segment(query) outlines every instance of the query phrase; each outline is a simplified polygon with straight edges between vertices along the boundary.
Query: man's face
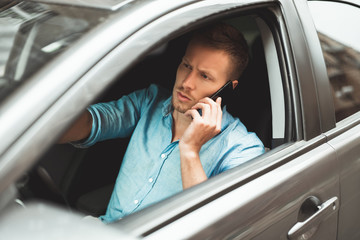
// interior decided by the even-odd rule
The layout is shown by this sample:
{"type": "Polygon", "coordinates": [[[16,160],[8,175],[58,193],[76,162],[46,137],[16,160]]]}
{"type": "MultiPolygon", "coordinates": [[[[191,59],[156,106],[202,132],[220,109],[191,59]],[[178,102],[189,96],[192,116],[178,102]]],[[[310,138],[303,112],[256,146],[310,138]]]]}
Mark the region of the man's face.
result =
{"type": "Polygon", "coordinates": [[[172,95],[172,103],[175,110],[184,113],[194,105],[202,98],[210,96],[225,84],[229,80],[230,72],[232,68],[231,61],[229,55],[223,51],[204,46],[195,42],[190,42],[188,46],[185,54],[177,70],[176,79],[172,95]]]}

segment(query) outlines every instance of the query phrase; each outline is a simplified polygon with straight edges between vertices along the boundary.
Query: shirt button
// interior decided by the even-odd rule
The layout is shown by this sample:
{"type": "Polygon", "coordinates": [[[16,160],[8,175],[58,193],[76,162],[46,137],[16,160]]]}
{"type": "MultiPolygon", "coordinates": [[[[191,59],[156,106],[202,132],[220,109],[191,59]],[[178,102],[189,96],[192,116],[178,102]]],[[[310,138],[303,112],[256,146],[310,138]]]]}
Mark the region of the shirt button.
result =
{"type": "Polygon", "coordinates": [[[139,201],[138,200],[134,200],[134,204],[138,204],[139,201]]]}
{"type": "Polygon", "coordinates": [[[148,182],[149,181],[151,184],[153,182],[153,178],[149,178],[148,182]]]}
{"type": "Polygon", "coordinates": [[[161,154],[161,158],[163,159],[167,156],[165,154],[161,154]]]}

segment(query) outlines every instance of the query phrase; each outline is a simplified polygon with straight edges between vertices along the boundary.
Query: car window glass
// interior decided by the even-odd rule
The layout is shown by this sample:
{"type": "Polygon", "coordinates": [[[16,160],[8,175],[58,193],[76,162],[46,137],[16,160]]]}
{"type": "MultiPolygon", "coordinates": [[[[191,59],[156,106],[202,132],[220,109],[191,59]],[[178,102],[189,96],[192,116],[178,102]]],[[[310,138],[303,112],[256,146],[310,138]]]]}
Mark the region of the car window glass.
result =
{"type": "Polygon", "coordinates": [[[360,20],[360,9],[349,4],[321,1],[310,1],[309,5],[319,37],[322,48],[327,69],[328,76],[332,87],[334,100],[336,119],[337,122],[347,117],[360,110],[360,33],[357,25],[360,20]]]}
{"type": "Polygon", "coordinates": [[[0,46],[0,101],[12,92],[16,88],[42,67],[47,62],[62,52],[71,44],[72,44],[82,35],[97,24],[101,19],[102,14],[94,10],[86,10],[81,14],[74,8],[65,8],[58,6],[51,6],[44,4],[39,4],[24,2],[22,3],[13,3],[6,9],[1,11],[0,16],[0,46]]]}

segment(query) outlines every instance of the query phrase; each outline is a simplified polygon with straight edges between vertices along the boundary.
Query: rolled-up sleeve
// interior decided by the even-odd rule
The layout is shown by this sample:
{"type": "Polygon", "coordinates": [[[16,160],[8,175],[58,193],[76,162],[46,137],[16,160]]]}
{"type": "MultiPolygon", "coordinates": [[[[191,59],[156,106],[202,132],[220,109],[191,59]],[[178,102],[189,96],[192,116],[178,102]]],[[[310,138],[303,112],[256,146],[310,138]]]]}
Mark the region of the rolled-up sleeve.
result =
{"type": "Polygon", "coordinates": [[[146,100],[149,95],[149,89],[143,89],[134,92],[126,96],[124,96],[118,100],[105,103],[99,103],[92,105],[87,108],[91,115],[93,120],[91,131],[89,137],[81,141],[71,143],[75,146],[83,149],[93,145],[97,142],[110,139],[127,137],[131,135],[141,115],[141,109],[142,105],[146,104],[146,100]]]}

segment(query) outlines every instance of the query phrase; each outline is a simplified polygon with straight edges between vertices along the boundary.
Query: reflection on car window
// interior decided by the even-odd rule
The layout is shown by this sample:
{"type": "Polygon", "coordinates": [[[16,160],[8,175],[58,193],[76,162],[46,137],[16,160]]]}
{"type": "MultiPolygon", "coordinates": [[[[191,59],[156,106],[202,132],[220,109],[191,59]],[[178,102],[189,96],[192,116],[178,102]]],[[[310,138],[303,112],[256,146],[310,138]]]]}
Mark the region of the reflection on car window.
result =
{"type": "Polygon", "coordinates": [[[357,24],[360,20],[360,9],[346,4],[341,3],[319,2],[309,2],[309,6],[313,16],[318,33],[326,63],[328,76],[333,90],[334,101],[336,114],[336,121],[339,121],[360,110],[360,35],[357,24]]]}
{"type": "Polygon", "coordinates": [[[37,4],[24,2],[17,4],[11,4],[11,6],[0,12],[0,41],[1,45],[0,52],[0,101],[10,94],[14,89],[28,78],[47,62],[60,53],[98,22],[101,20],[100,15],[92,9],[91,14],[79,14],[79,10],[69,7],[68,8],[57,6],[56,7],[43,4],[37,4]],[[97,17],[98,21],[93,19],[97,17]]]}

